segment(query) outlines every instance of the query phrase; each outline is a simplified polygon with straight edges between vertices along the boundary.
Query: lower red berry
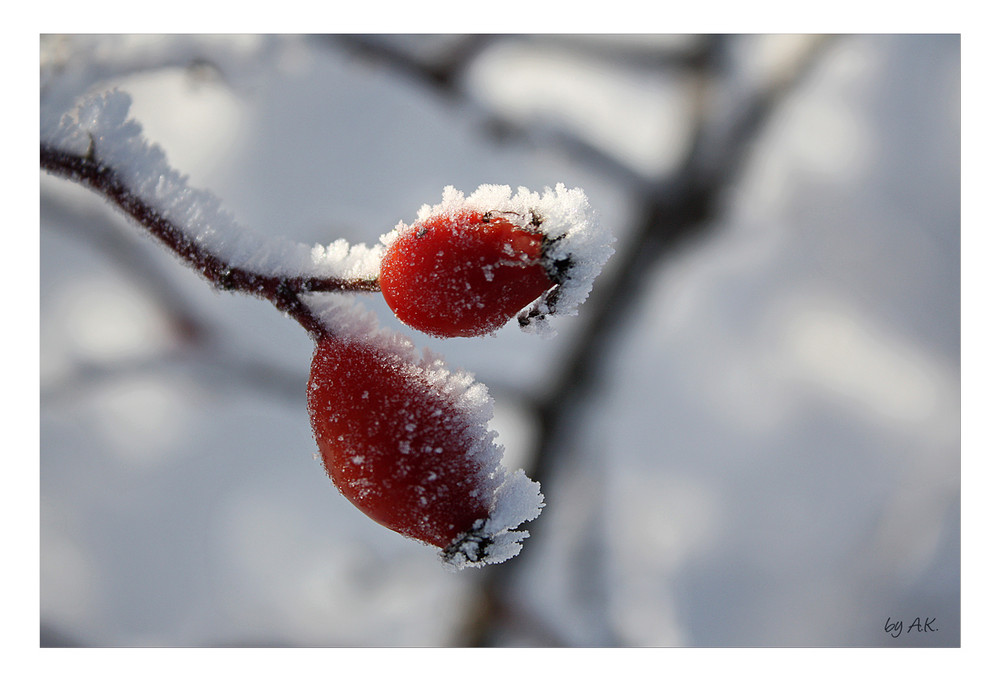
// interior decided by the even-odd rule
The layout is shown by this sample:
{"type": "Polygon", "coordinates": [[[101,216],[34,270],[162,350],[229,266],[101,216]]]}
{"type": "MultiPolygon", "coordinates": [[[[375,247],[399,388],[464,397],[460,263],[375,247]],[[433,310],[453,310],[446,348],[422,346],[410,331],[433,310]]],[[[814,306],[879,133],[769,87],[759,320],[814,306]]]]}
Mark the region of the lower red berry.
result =
{"type": "Polygon", "coordinates": [[[404,535],[444,549],[477,534],[489,516],[495,485],[490,480],[498,464],[491,460],[492,437],[448,393],[435,386],[421,368],[380,347],[363,341],[325,335],[318,341],[311,367],[308,394],[308,409],[314,434],[327,472],[339,490],[364,513],[381,524],[404,535]]]}
{"type": "Polygon", "coordinates": [[[389,245],[381,263],[379,283],[387,303],[401,321],[428,334],[445,337],[480,336],[494,331],[554,286],[545,263],[545,236],[539,232],[517,226],[502,213],[464,210],[436,215],[403,230],[389,245]]]}

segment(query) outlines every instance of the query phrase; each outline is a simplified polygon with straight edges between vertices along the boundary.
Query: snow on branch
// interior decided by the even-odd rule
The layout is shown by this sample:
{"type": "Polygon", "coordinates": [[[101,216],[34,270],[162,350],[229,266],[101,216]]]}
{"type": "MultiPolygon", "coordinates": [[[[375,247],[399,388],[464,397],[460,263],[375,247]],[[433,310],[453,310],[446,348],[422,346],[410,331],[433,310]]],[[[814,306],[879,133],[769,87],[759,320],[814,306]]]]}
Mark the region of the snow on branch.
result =
{"type": "MultiPolygon", "coordinates": [[[[344,240],[316,247],[258,236],[244,229],[211,193],[190,188],[186,178],[170,167],[162,150],[144,140],[140,125],[128,117],[132,99],[123,92],[113,91],[86,99],[76,110],[59,116],[43,101],[40,156],[41,169],[91,188],[131,218],[219,289],[237,291],[266,299],[302,325],[316,342],[307,394],[314,431],[327,472],[344,495],[377,522],[405,535],[439,547],[448,568],[457,569],[502,562],[516,555],[529,532],[516,528],[538,516],[544,503],[539,486],[519,470],[509,472],[502,463],[503,450],[489,426],[493,404],[486,387],[467,372],[449,370],[442,359],[425,351],[421,358],[407,337],[378,327],[376,317],[348,298],[329,293],[378,292],[382,246],[349,245],[344,240]]],[[[554,224],[564,218],[550,206],[554,224]]],[[[578,207],[584,199],[581,192],[572,207],[578,207]]]]}
{"type": "Polygon", "coordinates": [[[140,124],[127,117],[132,99],[123,92],[114,91],[86,99],[75,111],[58,118],[42,111],[40,159],[41,169],[84,185],[110,201],[221,290],[238,291],[265,299],[299,322],[314,337],[324,332],[324,324],[298,296],[310,292],[377,292],[380,246],[350,245],[344,240],[314,246],[259,236],[242,227],[211,193],[189,187],[186,178],[170,167],[162,149],[145,141],[140,124]]]}

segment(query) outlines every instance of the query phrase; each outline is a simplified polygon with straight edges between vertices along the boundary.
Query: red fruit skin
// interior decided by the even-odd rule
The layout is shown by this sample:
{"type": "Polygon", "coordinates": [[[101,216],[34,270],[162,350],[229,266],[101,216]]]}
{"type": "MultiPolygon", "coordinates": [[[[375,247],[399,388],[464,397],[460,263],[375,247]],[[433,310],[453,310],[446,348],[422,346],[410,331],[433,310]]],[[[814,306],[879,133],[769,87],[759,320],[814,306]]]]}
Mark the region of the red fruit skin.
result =
{"type": "Polygon", "coordinates": [[[403,364],[390,353],[362,342],[325,335],[318,341],[311,367],[307,403],[313,431],[327,472],[341,493],[373,520],[404,535],[443,549],[488,517],[490,497],[487,467],[475,458],[477,447],[486,434],[482,426],[474,426],[449,398],[430,385],[414,366],[403,364]]]}
{"type": "Polygon", "coordinates": [[[543,263],[543,235],[516,227],[501,215],[492,217],[472,211],[434,216],[404,232],[388,248],[381,262],[379,283],[386,302],[402,322],[431,335],[443,337],[472,337],[493,332],[553,286],[543,263]]]}

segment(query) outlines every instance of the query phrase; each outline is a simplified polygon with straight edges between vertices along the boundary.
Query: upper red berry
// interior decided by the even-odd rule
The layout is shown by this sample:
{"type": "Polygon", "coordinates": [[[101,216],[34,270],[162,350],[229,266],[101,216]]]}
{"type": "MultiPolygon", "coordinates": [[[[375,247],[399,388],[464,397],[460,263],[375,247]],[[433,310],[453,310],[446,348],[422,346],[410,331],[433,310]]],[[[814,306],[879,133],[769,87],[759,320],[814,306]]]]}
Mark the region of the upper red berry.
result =
{"type": "Polygon", "coordinates": [[[436,215],[403,230],[388,247],[381,263],[379,281],[385,300],[401,321],[428,334],[444,337],[463,337],[484,335],[497,329],[555,285],[548,275],[544,259],[545,238],[541,233],[516,226],[501,213],[464,210],[436,215]]]}
{"type": "Polygon", "coordinates": [[[492,446],[492,436],[456,404],[456,400],[432,384],[417,365],[408,364],[388,350],[360,341],[325,335],[319,339],[312,362],[308,393],[308,409],[313,430],[326,469],[338,489],[356,506],[374,520],[402,534],[442,548],[468,539],[466,533],[481,529],[489,515],[495,485],[489,481],[496,464],[483,457],[485,442],[492,446]]]}

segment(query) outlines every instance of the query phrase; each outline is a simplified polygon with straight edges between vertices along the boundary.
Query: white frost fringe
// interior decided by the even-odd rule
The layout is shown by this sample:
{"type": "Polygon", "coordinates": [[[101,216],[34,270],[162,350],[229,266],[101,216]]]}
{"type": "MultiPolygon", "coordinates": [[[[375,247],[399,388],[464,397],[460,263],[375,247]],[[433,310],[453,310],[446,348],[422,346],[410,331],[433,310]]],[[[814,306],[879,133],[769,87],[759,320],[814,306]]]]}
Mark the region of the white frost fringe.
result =
{"type": "Polygon", "coordinates": [[[376,277],[382,253],[382,246],[350,245],[343,239],[327,245],[310,246],[285,239],[263,237],[241,226],[213,193],[189,187],[188,178],[171,167],[163,150],[144,139],[141,125],[129,116],[131,98],[127,93],[113,90],[83,99],[75,110],[57,115],[43,106],[41,121],[41,142],[61,150],[83,155],[93,146],[95,157],[102,163],[113,169],[130,191],[186,232],[189,237],[234,267],[244,268],[269,276],[291,275],[350,279],[376,277]]]}

